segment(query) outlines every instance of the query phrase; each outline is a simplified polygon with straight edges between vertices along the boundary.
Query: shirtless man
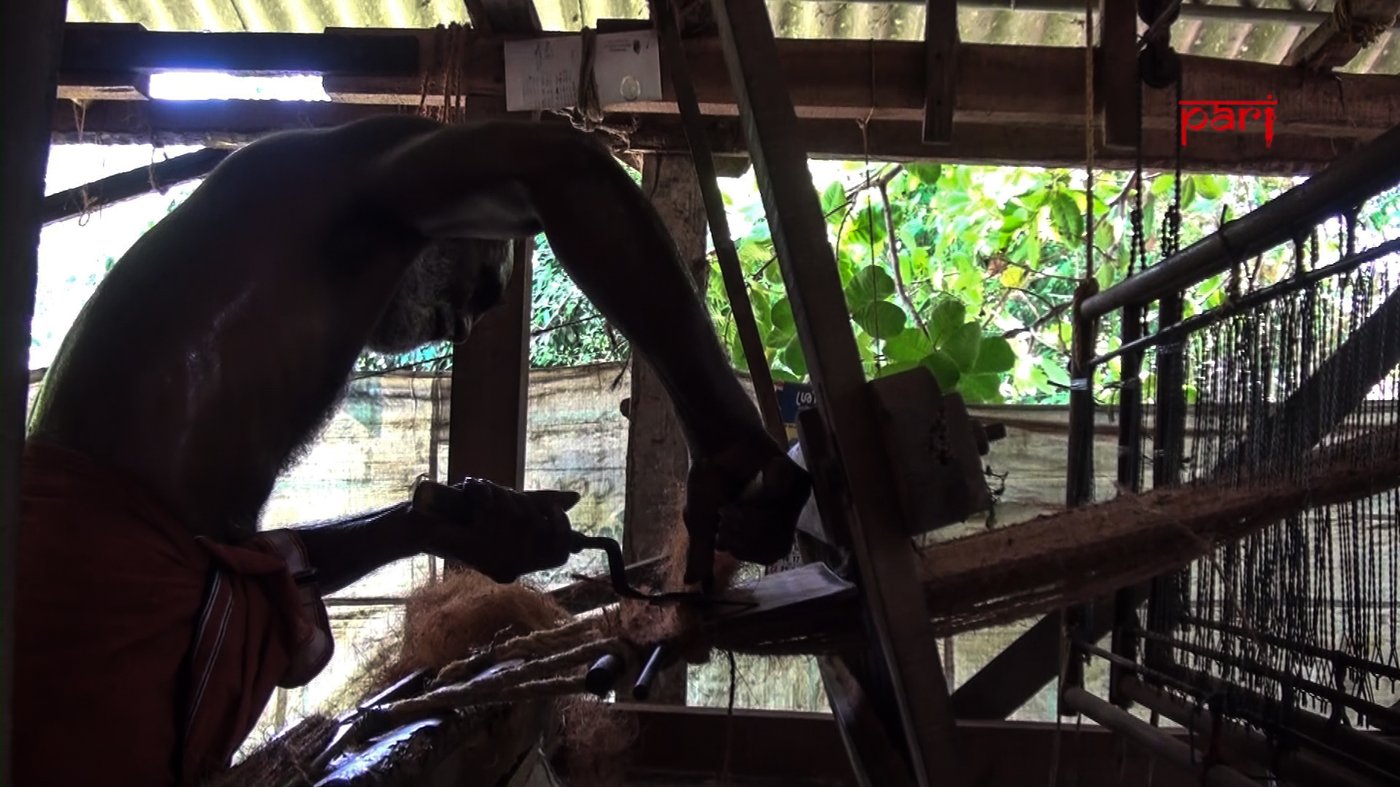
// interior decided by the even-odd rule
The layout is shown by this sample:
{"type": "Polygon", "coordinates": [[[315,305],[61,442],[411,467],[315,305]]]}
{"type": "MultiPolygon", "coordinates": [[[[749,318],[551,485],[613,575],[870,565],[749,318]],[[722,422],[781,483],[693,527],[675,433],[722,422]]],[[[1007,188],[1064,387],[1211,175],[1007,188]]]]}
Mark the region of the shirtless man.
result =
{"type": "Polygon", "coordinates": [[[507,121],[446,127],[414,116],[384,116],[339,128],[278,134],[231,155],[186,202],[139,240],[104,280],[68,335],[34,408],[26,450],[18,583],[15,745],[20,785],[187,785],[225,766],[277,686],[303,685],[329,660],[330,644],[321,598],[389,562],[424,552],[461,561],[502,582],[565,562],[572,492],[516,492],[477,481],[464,482],[479,508],[469,522],[439,520],[400,506],[343,521],[259,534],[256,522],[277,478],[326,421],[362,349],[399,352],[433,341],[466,339],[475,320],[496,302],[511,274],[507,240],[543,231],[574,280],[658,371],[682,423],[692,455],[685,518],[690,537],[687,582],[706,579],[716,549],[763,564],[786,555],[809,482],[769,437],[731,370],[668,235],[646,199],[606,151],[573,129],[507,121]]]}

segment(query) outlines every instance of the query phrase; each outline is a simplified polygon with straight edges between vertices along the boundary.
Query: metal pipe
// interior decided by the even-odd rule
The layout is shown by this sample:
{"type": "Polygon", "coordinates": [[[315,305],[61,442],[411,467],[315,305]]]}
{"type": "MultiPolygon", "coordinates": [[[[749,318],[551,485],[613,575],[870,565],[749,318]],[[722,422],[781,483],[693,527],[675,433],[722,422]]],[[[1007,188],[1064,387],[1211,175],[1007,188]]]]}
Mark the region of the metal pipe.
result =
{"type": "Polygon", "coordinates": [[[1227,766],[1212,764],[1202,767],[1190,746],[1103,700],[1078,687],[1074,687],[1064,692],[1063,699],[1066,706],[1090,718],[1102,726],[1133,741],[1151,754],[1173,763],[1191,775],[1199,775],[1201,784],[1222,787],[1258,787],[1255,781],[1227,766]]]}
{"type": "Polygon", "coordinates": [[[665,658],[667,649],[664,644],[655,647],[633,687],[633,698],[639,701],[645,701],[650,697],[652,685],[660,671],[665,658]]]}
{"type": "Polygon", "coordinates": [[[1380,258],[1400,251],[1400,238],[1394,238],[1363,251],[1351,255],[1330,265],[1292,277],[1276,284],[1245,294],[1238,299],[1218,308],[1183,320],[1148,336],[1127,340],[1126,334],[1120,348],[1092,358],[1090,363],[1099,366],[1119,356],[1124,356],[1124,380],[1127,374],[1127,353],[1134,353],[1167,343],[1218,323],[1223,320],[1295,292],[1328,278],[1350,272],[1361,266],[1380,258]]]}
{"type": "Polygon", "coordinates": [[[1223,227],[1162,262],[1084,301],[1082,310],[1087,317],[1098,318],[1129,305],[1143,305],[1180,292],[1210,276],[1222,272],[1238,261],[1253,257],[1293,238],[1295,234],[1357,205],[1400,182],[1400,125],[1387,131],[1363,147],[1342,155],[1323,171],[1244,216],[1226,223],[1223,227]]]}
{"type": "Polygon", "coordinates": [[[1275,745],[1259,733],[1237,724],[1226,721],[1217,728],[1214,719],[1201,708],[1190,706],[1158,690],[1149,687],[1134,677],[1124,677],[1119,688],[1126,697],[1194,731],[1201,739],[1210,740],[1217,735],[1237,753],[1289,781],[1304,784],[1325,784],[1340,787],[1376,787],[1378,782],[1331,762],[1313,753],[1275,745]]]}
{"type": "Polygon", "coordinates": [[[612,691],[624,668],[624,662],[617,655],[609,653],[599,658],[589,669],[585,676],[585,686],[587,690],[599,697],[604,697],[612,691]]]}

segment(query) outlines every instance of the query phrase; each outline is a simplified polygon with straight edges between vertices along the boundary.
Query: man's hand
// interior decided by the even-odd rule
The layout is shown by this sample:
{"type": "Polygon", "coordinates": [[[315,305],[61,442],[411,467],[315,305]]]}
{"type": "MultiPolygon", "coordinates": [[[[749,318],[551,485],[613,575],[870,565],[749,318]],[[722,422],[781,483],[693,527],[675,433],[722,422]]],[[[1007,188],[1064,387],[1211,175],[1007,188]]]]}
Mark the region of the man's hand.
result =
{"type": "Polygon", "coordinates": [[[525,574],[562,565],[569,558],[571,526],[566,512],[580,500],[576,492],[550,490],[520,492],[479,479],[467,479],[449,490],[439,487],[431,495],[415,494],[414,510],[427,553],[466,564],[498,582],[508,583],[525,574]]]}
{"type": "Polygon", "coordinates": [[[715,550],[726,552],[741,560],[767,565],[781,560],[790,552],[798,518],[810,494],[809,475],[769,440],[755,445],[735,448],[712,457],[696,458],[689,472],[684,520],[689,536],[685,582],[691,583],[710,579],[715,550]]]}

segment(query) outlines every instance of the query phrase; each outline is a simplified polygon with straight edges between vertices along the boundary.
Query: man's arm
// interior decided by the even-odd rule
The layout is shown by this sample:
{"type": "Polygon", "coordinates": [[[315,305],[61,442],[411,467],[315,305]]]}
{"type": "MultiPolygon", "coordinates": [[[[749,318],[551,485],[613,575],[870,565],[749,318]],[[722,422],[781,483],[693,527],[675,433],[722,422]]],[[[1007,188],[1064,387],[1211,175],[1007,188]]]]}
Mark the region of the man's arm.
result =
{"type": "Polygon", "coordinates": [[[569,128],[533,123],[498,122],[447,127],[420,136],[385,157],[365,187],[372,200],[429,236],[517,237],[542,230],[571,277],[655,370],[677,411],[692,457],[684,519],[690,536],[686,581],[709,579],[715,547],[752,562],[771,563],[788,554],[797,517],[809,494],[809,478],[765,432],[757,409],[739,385],[673,242],[653,207],[611,155],[590,138],[569,128]]]}
{"type": "Polygon", "coordinates": [[[563,565],[569,555],[571,526],[566,512],[579,501],[578,493],[563,491],[514,491],[483,480],[469,479],[455,486],[462,493],[453,499],[458,505],[448,511],[420,512],[407,503],[334,522],[296,528],[322,594],[337,592],[386,564],[425,553],[468,565],[500,583],[513,581],[523,574],[563,565]]]}

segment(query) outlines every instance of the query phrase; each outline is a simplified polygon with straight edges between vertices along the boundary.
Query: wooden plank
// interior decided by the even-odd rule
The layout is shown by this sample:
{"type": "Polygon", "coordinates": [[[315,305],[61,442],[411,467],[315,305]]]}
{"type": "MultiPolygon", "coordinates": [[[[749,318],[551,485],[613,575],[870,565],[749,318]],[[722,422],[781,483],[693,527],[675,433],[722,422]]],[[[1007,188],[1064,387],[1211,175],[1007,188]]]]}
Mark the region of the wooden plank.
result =
{"type": "Polygon", "coordinates": [[[963,784],[953,737],[952,717],[937,648],[918,583],[917,572],[891,481],[851,327],[845,319],[844,299],[824,219],[798,134],[796,115],[766,6],[759,0],[712,0],[723,51],[784,278],[829,445],[838,446],[844,510],[823,510],[824,520],[848,529],[871,628],[896,704],[915,783],[963,784]]]}
{"type": "Polygon", "coordinates": [[[931,145],[948,145],[952,143],[956,98],[959,39],[957,8],[957,0],[927,0],[925,25],[926,85],[923,125],[923,143],[931,145]]]}
{"type": "MultiPolygon", "coordinates": [[[[838,726],[830,714],[736,709],[732,714],[721,708],[658,708],[621,702],[613,706],[629,722],[634,722],[640,734],[629,751],[625,784],[656,786],[723,782],[718,773],[726,768],[732,784],[803,785],[857,785],[855,777],[844,759],[838,726]]],[[[1154,775],[1146,757],[1134,751],[1124,756],[1111,732],[1088,725],[1078,730],[1059,731],[1054,724],[1026,722],[958,722],[958,738],[975,784],[1003,787],[1045,784],[1059,746],[1062,775],[1074,774],[1073,781],[1081,787],[1187,787],[1198,780],[1160,767],[1154,775]]],[[[1173,738],[1184,739],[1184,733],[1171,731],[1173,738]]]]}
{"type": "Polygon", "coordinates": [[[0,784],[12,784],[14,626],[16,558],[20,513],[19,496],[29,373],[30,323],[34,308],[41,207],[48,156],[48,124],[52,109],[67,3],[63,0],[43,0],[27,3],[6,3],[0,13],[4,83],[0,98],[6,112],[0,158],[0,270],[0,562],[0,784]]]}
{"type": "MultiPolygon", "coordinates": [[[[1400,123],[1400,77],[1392,75],[1309,75],[1267,64],[1183,56],[1185,99],[1261,99],[1272,92],[1277,99],[1275,132],[1341,140],[1365,138],[1400,123]]],[[[791,100],[799,117],[923,121],[928,62],[922,42],[786,39],[778,43],[778,61],[791,78],[791,100]]],[[[1077,48],[963,44],[958,55],[955,120],[1020,126],[1060,126],[1083,130],[1085,60],[1077,48]]],[[[216,54],[223,67],[236,70],[282,62],[259,54],[255,43],[240,43],[234,53],[228,37],[255,42],[264,34],[201,34],[145,33],[152,55],[104,56],[105,40],[131,34],[117,30],[87,33],[91,42],[80,58],[84,71],[64,70],[64,91],[95,85],[108,87],[137,71],[216,61],[212,56],[177,58],[170,53],[194,44],[161,45],[164,36],[192,36],[216,54]]],[[[340,69],[325,78],[326,90],[341,101],[417,106],[423,95],[422,73],[366,67],[349,70],[358,61],[323,42],[315,53],[280,58],[314,70],[340,69]]],[[[708,115],[738,115],[734,92],[725,79],[718,38],[689,39],[685,45],[702,111],[708,115]]],[[[469,96],[502,96],[504,91],[502,43],[509,37],[472,36],[464,54],[465,90],[469,96]]],[[[1146,126],[1161,131],[1175,130],[1177,107],[1171,91],[1154,91],[1146,97],[1146,126]]],[[[676,114],[674,89],[663,79],[663,100],[628,104],[630,114],[676,114]]],[[[357,44],[409,35],[338,31],[335,40],[357,44]]],[[[431,63],[436,39],[426,30],[417,36],[420,63],[431,63]]],[[[1218,136],[1248,140],[1252,147],[1263,148],[1262,138],[1246,134],[1201,134],[1200,139],[1218,136]]]]}
{"type": "Polygon", "coordinates": [[[1306,37],[1296,42],[1283,60],[1283,65],[1294,66],[1301,65],[1311,71],[1327,71],[1347,65],[1366,47],[1374,44],[1381,35],[1394,26],[1400,13],[1400,0],[1338,0],[1336,9],[1306,37]]]}
{"type": "MultiPolygon", "coordinates": [[[[279,130],[337,125],[377,114],[405,112],[405,107],[390,105],[249,101],[187,102],[157,101],[88,101],[82,109],[70,101],[61,101],[54,111],[54,143],[239,145],[279,130]]],[[[858,159],[865,155],[867,137],[870,155],[881,160],[930,160],[1013,166],[1079,167],[1083,165],[1084,143],[1082,127],[1013,124],[1002,125],[956,120],[953,145],[934,147],[923,145],[920,123],[907,120],[871,120],[864,137],[857,122],[843,119],[798,118],[799,135],[812,157],[858,159]]],[[[1185,170],[1260,175],[1303,175],[1322,169],[1338,155],[1364,143],[1368,138],[1325,138],[1309,135],[1281,134],[1268,149],[1246,135],[1212,134],[1193,139],[1183,158],[1185,170]]],[[[608,120],[636,152],[687,153],[690,149],[679,116],[612,114],[608,120]]],[[[704,129],[715,155],[741,154],[746,151],[738,118],[712,116],[704,118],[704,129]]],[[[1173,168],[1178,139],[1171,130],[1147,130],[1144,140],[1144,165],[1152,170],[1173,168]]],[[[1132,152],[1100,146],[1095,158],[1099,168],[1131,170],[1136,164],[1132,152]]],[[[545,115],[541,122],[568,122],[561,118],[545,115]]],[[[484,110],[477,117],[493,116],[484,110]]]]}
{"type": "Polygon", "coordinates": [[[1096,92],[1101,96],[1104,120],[1104,147],[1131,151],[1136,148],[1138,133],[1138,105],[1141,86],[1138,75],[1137,52],[1137,37],[1138,19],[1134,3],[1102,0],[1100,7],[1102,29],[1096,68],[1096,92]]]}
{"type": "Polygon", "coordinates": [[[466,477],[480,478],[517,489],[524,485],[525,436],[528,378],[530,299],[533,241],[526,239],[514,242],[514,273],[506,288],[502,304],[482,318],[468,341],[454,347],[449,428],[448,483],[455,483],[466,477]]]}
{"type": "Polygon", "coordinates": [[[228,149],[206,148],[111,176],[80,186],[50,195],[44,199],[41,215],[42,223],[49,224],[155,191],[162,191],[179,183],[203,177],[232,152],[228,149]]]}

